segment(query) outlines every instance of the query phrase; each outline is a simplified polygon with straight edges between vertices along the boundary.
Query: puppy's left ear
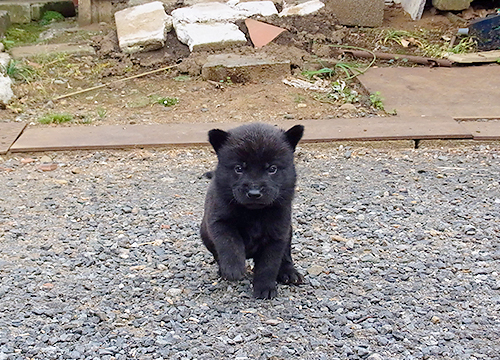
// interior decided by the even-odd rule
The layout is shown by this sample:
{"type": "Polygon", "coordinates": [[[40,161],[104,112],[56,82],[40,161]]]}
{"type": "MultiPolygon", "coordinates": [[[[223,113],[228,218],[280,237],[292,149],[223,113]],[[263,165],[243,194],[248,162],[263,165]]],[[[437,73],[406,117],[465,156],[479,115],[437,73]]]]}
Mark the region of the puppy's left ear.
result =
{"type": "Polygon", "coordinates": [[[285,132],[286,137],[293,150],[295,150],[296,146],[302,137],[304,132],[304,126],[302,125],[296,125],[291,128],[285,132]]]}
{"type": "Polygon", "coordinates": [[[229,136],[229,133],[225,131],[218,129],[213,129],[208,132],[209,141],[212,146],[216,152],[217,153],[227,140],[229,136]]]}

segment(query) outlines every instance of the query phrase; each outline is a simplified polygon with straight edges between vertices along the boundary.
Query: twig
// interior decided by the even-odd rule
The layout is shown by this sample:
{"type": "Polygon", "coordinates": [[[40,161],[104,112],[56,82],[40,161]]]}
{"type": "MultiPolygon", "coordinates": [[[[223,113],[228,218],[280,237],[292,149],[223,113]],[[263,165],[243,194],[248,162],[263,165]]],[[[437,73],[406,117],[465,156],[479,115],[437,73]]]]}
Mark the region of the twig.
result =
{"type": "Polygon", "coordinates": [[[158,69],[150,71],[129,77],[113,81],[109,83],[84,89],[78,91],[63,95],[57,97],[52,100],[55,101],[65,98],[83,93],[102,88],[114,83],[117,83],[141,77],[155,73],[167,70],[175,67],[179,65],[178,64],[174,64],[176,65],[173,65],[158,69]]]}

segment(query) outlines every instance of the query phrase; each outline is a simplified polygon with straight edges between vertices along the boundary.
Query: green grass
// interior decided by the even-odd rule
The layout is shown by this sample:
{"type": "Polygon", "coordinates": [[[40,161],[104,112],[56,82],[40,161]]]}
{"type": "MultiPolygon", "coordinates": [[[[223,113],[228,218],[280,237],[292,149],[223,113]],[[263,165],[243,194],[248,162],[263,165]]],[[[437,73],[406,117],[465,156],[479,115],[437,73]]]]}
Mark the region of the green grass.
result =
{"type": "Polygon", "coordinates": [[[175,105],[178,104],[179,100],[178,98],[174,97],[166,97],[156,96],[152,96],[152,98],[153,102],[164,106],[166,107],[170,107],[175,105]]]}
{"type": "Polygon", "coordinates": [[[38,119],[38,122],[42,124],[59,124],[69,122],[73,120],[73,116],[71,114],[57,113],[51,113],[45,115],[38,119]]]}
{"type": "Polygon", "coordinates": [[[36,79],[38,75],[36,70],[31,66],[19,61],[15,60],[11,60],[6,67],[3,68],[4,72],[11,78],[15,80],[24,82],[28,83],[36,79]]]}
{"type": "Polygon", "coordinates": [[[61,13],[54,11],[47,11],[43,14],[42,18],[39,23],[43,26],[46,25],[51,24],[49,23],[63,21],[65,18],[61,13]]]}
{"type": "Polygon", "coordinates": [[[376,109],[380,110],[384,110],[383,99],[381,96],[380,92],[377,91],[377,92],[370,94],[369,98],[370,100],[371,105],[376,109]]]}
{"type": "Polygon", "coordinates": [[[47,27],[35,22],[25,24],[14,24],[5,31],[5,38],[1,41],[4,45],[6,50],[10,50],[14,47],[37,43],[40,35],[47,27]]]}

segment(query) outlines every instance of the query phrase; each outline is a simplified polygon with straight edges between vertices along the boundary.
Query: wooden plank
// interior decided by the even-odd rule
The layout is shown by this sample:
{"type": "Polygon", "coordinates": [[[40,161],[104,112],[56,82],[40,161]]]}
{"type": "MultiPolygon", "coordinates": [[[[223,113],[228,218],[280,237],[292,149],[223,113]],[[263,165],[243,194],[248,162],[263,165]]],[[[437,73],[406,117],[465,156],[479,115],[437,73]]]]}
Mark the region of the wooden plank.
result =
{"type": "Polygon", "coordinates": [[[15,141],[20,135],[26,127],[25,123],[15,122],[17,123],[0,123],[0,154],[6,154],[9,150],[12,145],[15,141]]]}
{"type": "Polygon", "coordinates": [[[472,134],[475,140],[500,140],[500,120],[489,120],[485,121],[464,121],[459,123],[472,134]]]}
{"type": "MultiPolygon", "coordinates": [[[[22,135],[11,148],[12,152],[89,149],[130,148],[137,147],[151,147],[173,145],[184,145],[207,144],[207,132],[212,128],[230,129],[242,124],[238,123],[201,123],[197,124],[170,124],[136,125],[81,126],[69,127],[38,127],[26,129],[22,135]]],[[[306,127],[304,141],[313,142],[349,140],[369,141],[374,140],[457,139],[472,139],[472,134],[451,118],[428,119],[418,118],[387,117],[380,118],[335,119],[321,120],[281,121],[275,124],[285,129],[299,123],[306,127]]]]}
{"type": "Polygon", "coordinates": [[[498,79],[500,79],[500,66],[496,64],[449,68],[375,68],[369,70],[358,78],[370,93],[380,92],[386,110],[391,111],[395,109],[400,116],[422,116],[433,117],[448,116],[460,118],[477,116],[488,118],[500,115],[500,88],[498,79]]]}
{"type": "Polygon", "coordinates": [[[462,54],[453,54],[447,57],[452,62],[469,64],[474,63],[479,63],[496,62],[500,60],[500,50],[491,50],[493,51],[478,52],[474,53],[462,54]]]}

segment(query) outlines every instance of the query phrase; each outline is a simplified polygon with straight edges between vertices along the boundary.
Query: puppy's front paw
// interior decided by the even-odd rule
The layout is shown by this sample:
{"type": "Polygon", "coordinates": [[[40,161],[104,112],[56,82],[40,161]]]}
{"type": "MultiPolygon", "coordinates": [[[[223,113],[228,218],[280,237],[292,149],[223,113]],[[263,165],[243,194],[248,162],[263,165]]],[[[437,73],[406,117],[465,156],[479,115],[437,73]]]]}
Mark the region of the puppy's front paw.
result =
{"type": "Polygon", "coordinates": [[[302,275],[292,266],[280,269],[280,271],[278,275],[277,281],[282,284],[289,284],[298,285],[303,283],[304,279],[302,275]]]}
{"type": "Polygon", "coordinates": [[[227,280],[232,281],[240,280],[244,278],[246,272],[245,263],[235,263],[237,262],[231,263],[225,263],[225,264],[221,262],[219,265],[219,269],[220,275],[222,278],[227,280]]]}
{"type": "Polygon", "coordinates": [[[271,299],[277,296],[277,290],[276,286],[264,286],[254,285],[253,294],[254,297],[258,299],[271,299]]]}

